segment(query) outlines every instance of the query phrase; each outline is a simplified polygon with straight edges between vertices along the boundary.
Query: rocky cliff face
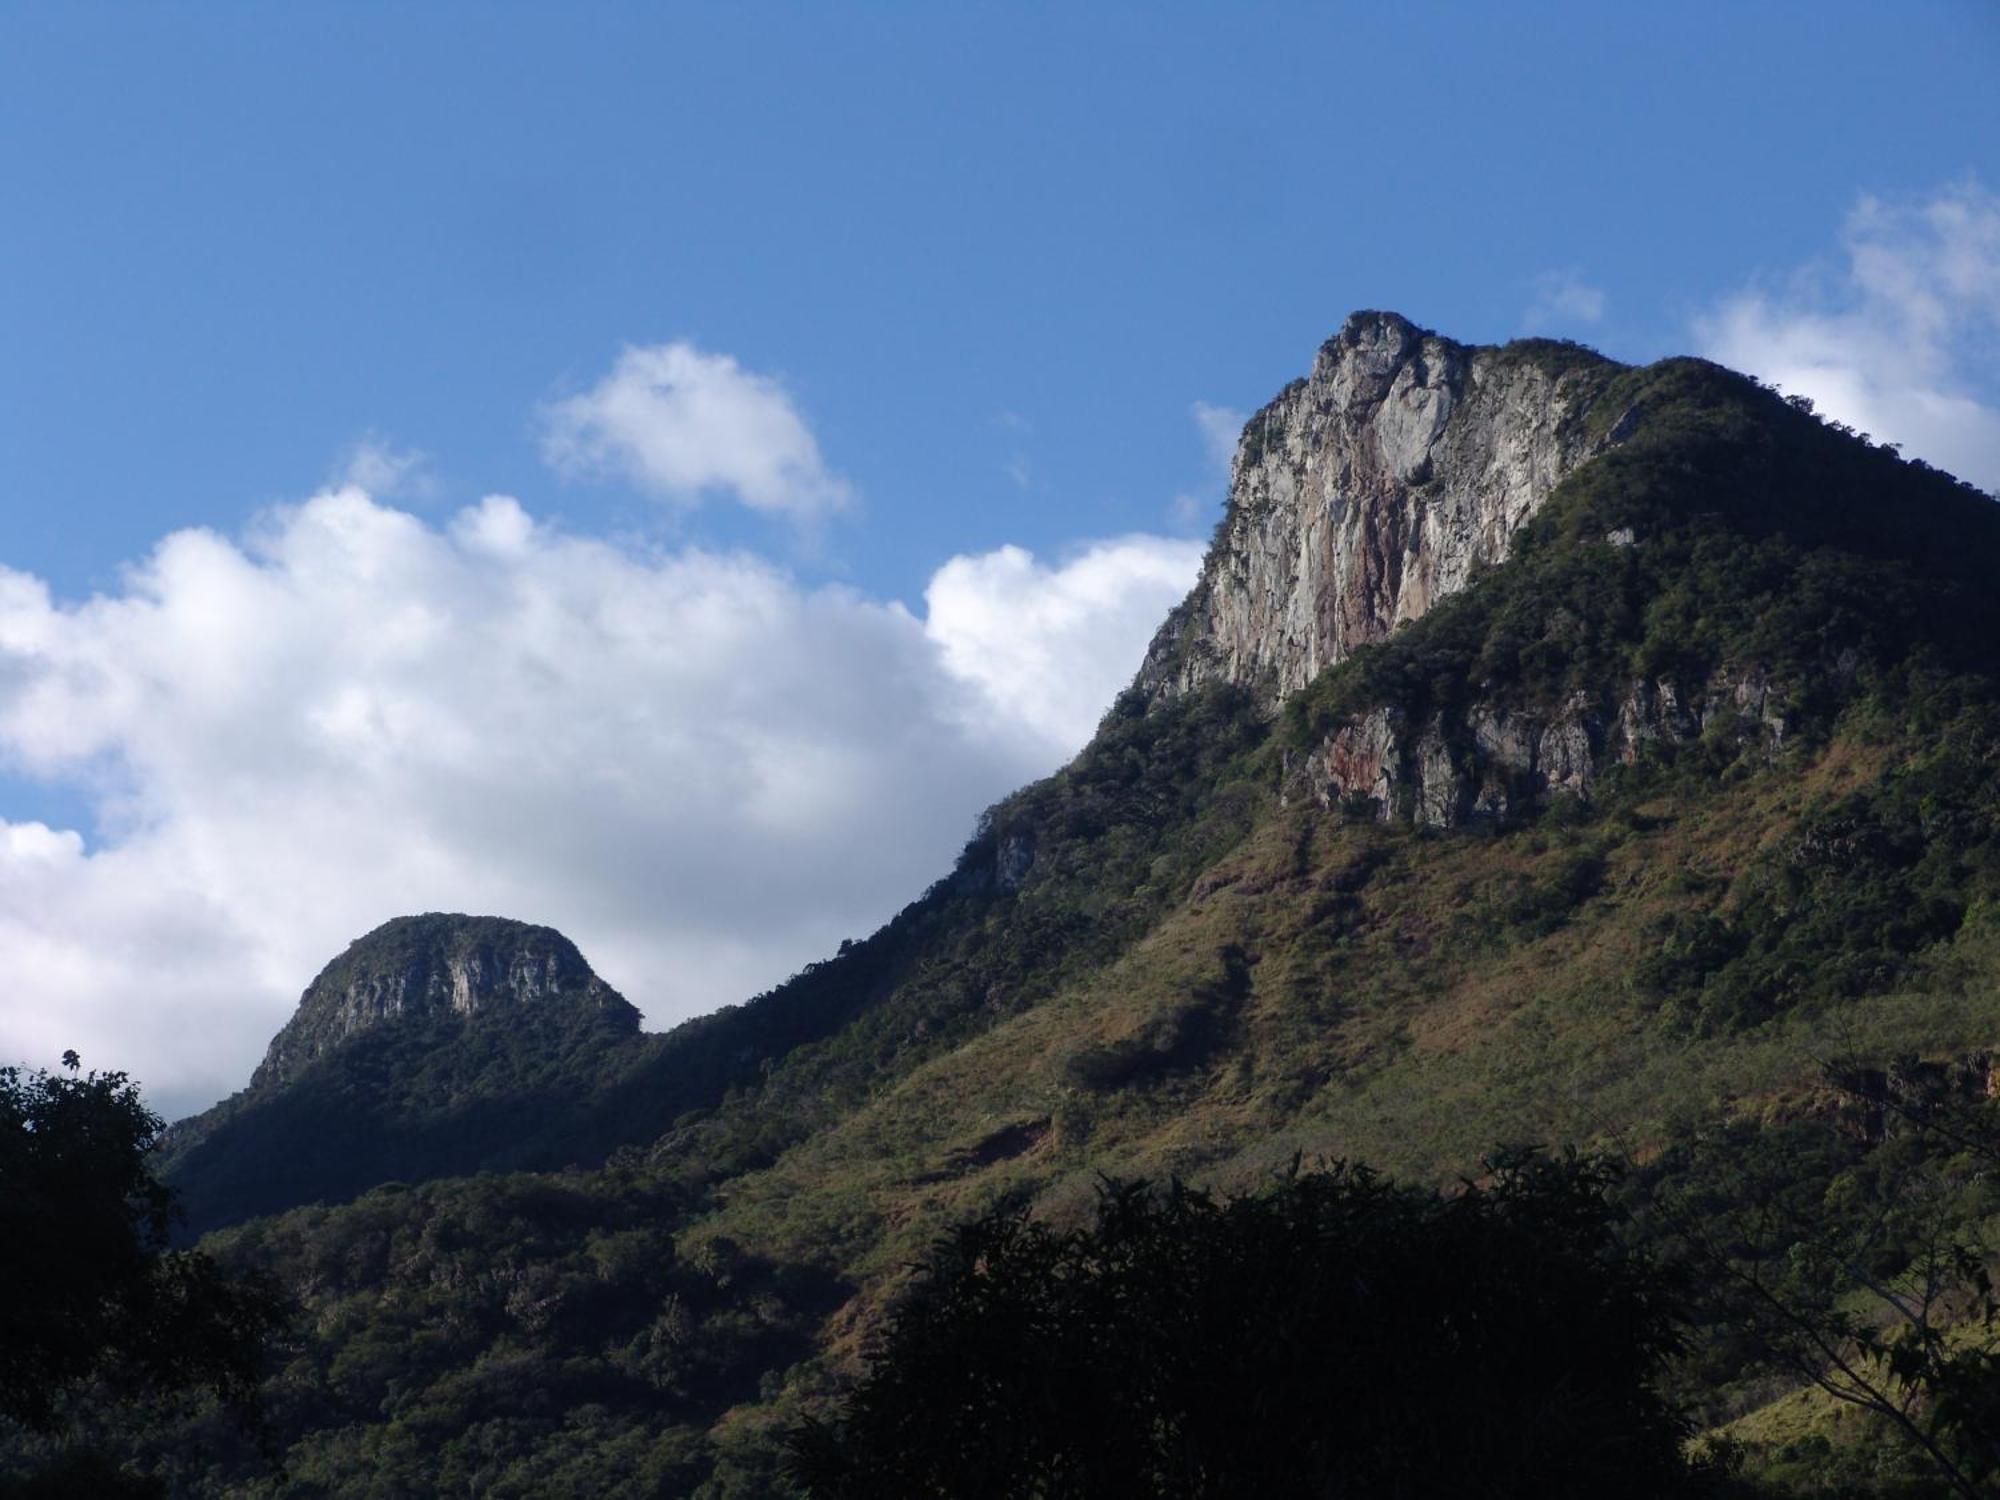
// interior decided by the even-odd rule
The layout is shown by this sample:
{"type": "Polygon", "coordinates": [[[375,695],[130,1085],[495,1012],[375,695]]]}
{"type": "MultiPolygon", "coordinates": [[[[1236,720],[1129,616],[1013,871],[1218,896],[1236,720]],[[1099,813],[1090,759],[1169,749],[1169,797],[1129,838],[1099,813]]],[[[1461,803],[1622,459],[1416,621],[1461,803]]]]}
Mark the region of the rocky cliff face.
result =
{"type": "Polygon", "coordinates": [[[1505,555],[1510,538],[1568,472],[1624,435],[1625,422],[1586,423],[1593,397],[1615,365],[1580,350],[1562,349],[1560,358],[1539,358],[1521,348],[1464,347],[1387,313],[1357,313],[1321,349],[1309,377],[1294,383],[1247,424],[1234,457],[1229,510],[1194,591],[1157,634],[1137,680],[1150,696],[1170,697],[1218,680],[1244,687],[1275,704],[1361,645],[1381,639],[1505,555]]]}
{"type": "Polygon", "coordinates": [[[451,1015],[470,1020],[508,1015],[529,1007],[544,1011],[560,1007],[636,1034],[639,1013],[598,978],[572,943],[553,929],[496,918],[428,914],[395,919],[361,938],[327,966],[305,991],[297,1012],[273,1040],[251,1083],[254,1090],[284,1086],[315,1061],[363,1032],[410,1015],[451,1015]]]}
{"type": "Polygon", "coordinates": [[[1606,766],[1632,763],[1651,745],[1685,743],[1713,730],[1761,742],[1773,753],[1782,746],[1788,728],[1780,695],[1760,673],[1722,674],[1691,695],[1664,681],[1636,682],[1621,692],[1573,695],[1554,710],[1539,711],[1480,704],[1449,720],[1440,714],[1417,724],[1394,708],[1378,707],[1339,729],[1287,767],[1285,798],[1310,797],[1324,807],[1365,811],[1383,821],[1400,820],[1439,829],[1507,818],[1564,793],[1587,801],[1606,766]]]}

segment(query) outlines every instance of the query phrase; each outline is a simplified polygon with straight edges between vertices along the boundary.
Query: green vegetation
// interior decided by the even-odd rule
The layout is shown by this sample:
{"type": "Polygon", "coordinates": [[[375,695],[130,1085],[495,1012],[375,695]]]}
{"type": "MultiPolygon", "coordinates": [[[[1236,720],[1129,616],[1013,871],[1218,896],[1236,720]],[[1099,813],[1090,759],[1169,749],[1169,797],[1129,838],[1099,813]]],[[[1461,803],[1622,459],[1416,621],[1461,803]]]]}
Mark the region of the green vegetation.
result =
{"type": "Polygon", "coordinates": [[[1463,1495],[1565,1497],[1688,1495],[1711,1487],[1682,1452],[1688,1426],[1656,1390],[1663,1365],[1681,1348],[1678,1282],[1617,1242],[1609,1193],[1616,1176],[1599,1163],[1516,1156],[1493,1163],[1490,1182],[1446,1196],[1400,1189],[1365,1169],[1344,1165],[1288,1176],[1263,1192],[1220,1200],[1180,1185],[1104,1184],[1093,1224],[1063,1233],[1013,1207],[990,1214],[946,1236],[871,1348],[869,1369],[831,1424],[811,1423],[793,1435],[794,1470],[813,1497],[983,1497],[1463,1495]]]}
{"type": "MultiPolygon", "coordinates": [[[[780,1435],[857,1387],[872,1330],[894,1328],[916,1264],[951,1223],[1003,1224],[1028,1261],[1086,1242],[1101,1173],[1195,1183],[1172,1210],[1199,1240],[1295,1158],[1367,1160],[1420,1189],[1456,1182],[1500,1142],[1584,1143],[1639,1161],[1626,1200],[1648,1255],[1764,1278],[1805,1325],[1833,1335],[1901,1400],[1962,1353],[1984,1358],[1973,1269],[1994,1246],[1990,1173],[1932,1132],[1884,1128],[1821,1072],[1834,1054],[1889,1076],[1963,1067],[2000,1044],[2000,694],[1987,653],[2000,632],[2000,509],[1949,481],[1832,429],[1743,379],[1689,360],[1628,372],[1566,349],[1514,349],[1603,385],[1591,410],[1626,436],[1558,489],[1503,563],[1416,623],[1322,676],[1274,721],[1227,691],[1159,703],[1126,694],[1075,764],[995,807],[952,872],[882,929],[753,1002],[648,1039],[552,1020],[550,1031],[383,1027],[304,1072],[212,1161],[211,1223],[255,1208],[230,1171],[296,1166],[292,1192],[330,1202],[235,1226],[206,1242],[221,1264],[271,1267],[305,1311],[265,1395],[292,1489],[210,1413],[118,1428],[120,1451],[185,1494],[426,1495],[435,1471],[476,1494],[781,1495],[780,1435]],[[1588,800],[1511,786],[1506,813],[1447,833],[1315,801],[1296,768],[1329,734],[1373,709],[1438,732],[1468,779],[1493,774],[1470,727],[1476,713],[1577,714],[1601,763],[1588,800]],[[1894,1323],[1852,1267],[1889,1286],[1925,1265],[1926,1246],[1976,1247],[1939,1309],[1940,1338],[1886,1365],[1894,1323]],[[1607,728],[1636,693],[1662,730],[1627,763],[1606,752],[1607,728]],[[376,1131],[365,1171],[311,1150],[332,1119],[376,1131]],[[1909,1184],[1937,1210],[1918,1234],[1909,1184]]],[[[1878,1411],[1835,1412],[1778,1328],[1726,1300],[1704,1306],[1655,1394],[1727,1433],[1766,1494],[1918,1497],[1944,1493],[1920,1441],[1878,1411]]],[[[1387,1220],[1433,1223],[1443,1199],[1381,1188],[1387,1220]]],[[[1463,1289],[1442,1284],[1407,1309],[1417,1324],[1463,1289]]]]}
{"type": "Polygon", "coordinates": [[[482,1177],[378,1190],[339,1210],[304,1209],[242,1227],[210,1241],[224,1263],[268,1267],[302,1296],[301,1334],[281,1348],[268,1417],[287,1454],[283,1482],[209,1432],[188,1435],[156,1459],[183,1493],[346,1494],[362,1472],[373,1496],[686,1493],[716,1462],[705,1430],[730,1406],[757,1398],[764,1373],[804,1358],[820,1321],[849,1291],[824,1273],[775,1265],[718,1237],[692,1244],[672,1232],[689,1207],[670,1185],[621,1165],[588,1175],[482,1177]]]}
{"type": "Polygon", "coordinates": [[[148,1154],[162,1126],[122,1073],[78,1073],[79,1060],[69,1052],[63,1074],[0,1069],[0,1376],[0,1433],[12,1427],[37,1474],[0,1478],[0,1493],[143,1493],[107,1457],[73,1444],[91,1400],[131,1400],[207,1391],[238,1426],[256,1419],[266,1344],[279,1325],[282,1306],[259,1270],[232,1278],[208,1253],[168,1249],[173,1198],[151,1173],[148,1154]]]}
{"type": "MultiPolygon", "coordinates": [[[[1907,1058],[1886,1069],[1831,1064],[1826,1105],[1817,1115],[1776,1129],[1696,1135],[1675,1143],[1648,1171],[1647,1211],[1701,1271],[1710,1291],[1709,1400],[1727,1388],[1727,1365],[1787,1372],[1851,1412],[1871,1433],[1867,1462],[1908,1477],[1911,1492],[1981,1496],[2000,1478],[2000,1326],[1990,1263],[2000,1247],[2000,1108],[1988,1094],[1988,1061],[1946,1067],[1907,1058]]],[[[1815,1433],[1816,1441],[1779,1449],[1779,1464],[1830,1489],[1855,1485],[1862,1465],[1815,1433]]]]}
{"type": "Polygon", "coordinates": [[[385,1180],[418,1180],[480,1170],[541,1169],[601,1161],[618,1143],[666,1124],[621,1112],[622,1094],[657,1044],[598,1016],[524,1009],[499,1024],[479,1024],[451,1014],[415,1016],[361,1033],[334,1055],[314,1062],[282,1088],[235,1095],[169,1144],[163,1174],[182,1195],[192,1225],[205,1229],[313,1201],[343,1201],[385,1180]]]}
{"type": "Polygon", "coordinates": [[[1738,375],[1685,359],[1613,376],[1592,410],[1645,414],[1629,439],[1566,481],[1519,537],[1511,561],[1384,644],[1365,649],[1287,702],[1284,740],[1302,752],[1366,710],[1389,705],[1410,725],[1436,721],[1475,774],[1471,712],[1545,714],[1577,702],[1603,727],[1635,692],[1687,705],[1714,698],[1700,733],[1657,735],[1634,764],[1608,766],[1597,810],[1624,815],[1661,796],[1685,796],[1823,751],[1836,735],[1903,750],[1908,763],[1836,803],[1815,809],[1786,848],[1760,851],[1754,869],[1715,889],[1724,900],[1667,918],[1631,975],[1636,986],[1698,1033],[1742,1029],[1797,1005],[1881,993],[1912,973],[1917,954],[1955,935],[1968,910],[2000,894],[2000,722],[1987,643],[2000,636],[2000,602],[1989,583],[2000,554],[2000,507],[1949,479],[1830,429],[1738,375]]]}
{"type": "Polygon", "coordinates": [[[309,1202],[348,1199],[385,1180],[600,1162],[616,1144],[658,1132],[665,1120],[617,1117],[616,1090],[658,1047],[640,1034],[638,1012],[595,977],[571,942],[551,929],[504,919],[431,913],[392,920],[354,942],[317,976],[247,1089],[195,1119],[178,1123],[163,1143],[162,1175],[176,1188],[190,1223],[200,1230],[309,1202]],[[354,1026],[373,1006],[401,1005],[393,1025],[354,1026]],[[464,982],[472,1014],[451,1002],[452,987],[464,982]]]}

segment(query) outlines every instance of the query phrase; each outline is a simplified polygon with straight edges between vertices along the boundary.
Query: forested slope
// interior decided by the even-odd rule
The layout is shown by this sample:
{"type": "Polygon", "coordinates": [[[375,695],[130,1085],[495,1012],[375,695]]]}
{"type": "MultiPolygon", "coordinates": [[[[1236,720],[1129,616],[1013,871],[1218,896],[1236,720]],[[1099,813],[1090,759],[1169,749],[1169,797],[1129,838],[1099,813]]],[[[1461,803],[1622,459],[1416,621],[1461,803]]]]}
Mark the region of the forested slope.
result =
{"type": "MultiPolygon", "coordinates": [[[[2000,638],[2000,516],[1989,499],[1827,424],[1740,376],[1690,360],[1630,371],[1561,344],[1451,353],[1398,326],[1322,358],[1328,391],[1384,348],[1382,412],[1477,411],[1470,390],[1520,366],[1563,402],[1551,469],[1497,552],[1446,590],[1425,573],[1420,614],[1349,612],[1342,658],[1293,687],[1262,658],[1230,680],[1230,548],[1300,493],[1243,477],[1341,424],[1295,389],[1252,421],[1210,576],[1075,763],[993,809],[953,871],[885,928],[760,999],[655,1039],[630,1036],[593,1080],[581,1167],[545,1176],[471,1176],[377,1189],[344,1206],[298,1208],[217,1235],[218,1254],[277,1270],[307,1310],[270,1389],[289,1488],[205,1417],[134,1440],[186,1493],[430,1495],[434,1473],[475,1494],[780,1494],[777,1434],[836,1390],[905,1269],[946,1223],[1005,1200],[1075,1217],[1105,1170],[1244,1185],[1303,1155],[1362,1159],[1418,1181],[1450,1181],[1501,1142],[1607,1146],[1647,1165],[1633,1191],[1698,1184],[1719,1217],[1774,1170],[1826,1215],[1863,1226],[1887,1213],[1882,1133],[1858,1130],[1823,1065],[1919,1058],[1977,1078],[2000,1033],[2000,695],[1990,643],[2000,638]]],[[[1687,1362],[1687,1397],[1719,1423],[1784,1394],[1721,1330],[1687,1362]]],[[[1799,1449],[1796,1434],[1752,1455],[1791,1485],[1856,1484],[1835,1447],[1799,1449]]],[[[1410,461],[1393,487],[1421,535],[1449,472],[1410,461]]],[[[503,1111],[466,1166],[508,1164],[503,1111]]],[[[1976,1228],[1993,1207],[1975,1192],[1952,1210],[1976,1228]]]]}

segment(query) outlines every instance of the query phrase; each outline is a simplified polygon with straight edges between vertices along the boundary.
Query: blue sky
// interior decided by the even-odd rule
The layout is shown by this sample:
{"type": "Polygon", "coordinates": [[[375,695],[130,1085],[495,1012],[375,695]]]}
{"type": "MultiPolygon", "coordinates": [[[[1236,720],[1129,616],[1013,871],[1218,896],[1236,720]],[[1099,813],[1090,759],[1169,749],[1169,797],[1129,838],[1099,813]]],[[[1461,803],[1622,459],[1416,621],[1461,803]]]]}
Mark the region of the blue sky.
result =
{"type": "MultiPolygon", "coordinates": [[[[65,1036],[119,1038],[168,947],[185,972],[167,988],[213,1046],[132,1041],[172,1102],[194,1103],[237,1078],[338,932],[401,901],[559,906],[511,914],[565,922],[656,1022],[737,997],[886,914],[940,869],[979,805],[1066,754],[1185,578],[1226,483],[1198,406],[1240,414],[1270,397],[1353,308],[1382,305],[1468,341],[1551,332],[1636,360],[1695,349],[1757,368],[1989,486],[1998,481],[2000,10],[1976,1],[1882,6],[1821,4],[1276,6],[16,5],[0,13],[0,554],[17,602],[0,616],[0,812],[20,868],[0,872],[0,931],[34,991],[0,1003],[0,1054],[40,1055],[65,1036]],[[460,767],[503,733],[484,704],[514,701],[505,732],[533,739],[538,672],[581,682],[586,659],[607,677],[547,705],[596,731],[467,781],[529,806],[549,780],[662,789],[771,757],[743,794],[762,831],[666,819],[653,842],[599,862],[574,830],[600,815],[607,844],[634,818],[619,800],[523,813],[503,858],[443,823],[397,839],[448,793],[408,769],[461,734],[460,767]],[[535,591],[576,612],[629,586],[634,610],[693,608],[664,650],[708,663],[700,692],[644,655],[632,631],[529,638],[479,590],[535,591]],[[679,413],[796,460],[759,480],[712,433],[635,439],[656,404],[609,416],[622,351],[670,350],[710,398],[679,413]],[[427,611],[498,677],[461,711],[410,662],[427,611]],[[751,895],[669,939],[630,886],[668,902],[720,879],[751,895]],[[340,882],[252,914],[245,891],[298,876],[262,843],[310,848],[340,882]],[[810,682],[762,677],[794,614],[819,646],[855,639],[810,682]],[[937,731],[890,749],[869,737],[892,710],[937,731]],[[338,858],[325,841],[374,807],[395,812],[338,858]],[[268,833],[251,854],[215,810],[246,806],[268,833]],[[853,808],[920,779],[904,821],[853,808]],[[858,685],[795,721],[790,708],[847,669],[858,685]],[[186,528],[210,528],[215,549],[156,550],[186,528]],[[836,815],[792,783],[805,782],[849,787],[836,815]],[[726,879],[696,854],[755,845],[726,879]],[[899,671],[912,697],[853,707],[899,671]],[[629,763],[603,750],[630,732],[655,748],[629,763]],[[894,847],[854,875],[856,841],[894,847]],[[342,616],[319,547],[340,554],[342,616]]],[[[437,646],[425,669],[462,682],[474,669],[437,646]]]]}
{"type": "MultiPolygon", "coordinates": [[[[1968,4],[1859,5],[1488,6],[337,6],[11,7],[0,22],[1,477],[9,560],[72,590],[99,583],[173,524],[231,524],[325,476],[364,432],[432,454],[444,500],[526,488],[582,526],[656,529],[659,515],[627,493],[544,484],[529,419],[536,402],[597,376],[622,344],[687,337],[785,378],[867,509],[820,560],[871,588],[911,598],[943,556],[1011,541],[1034,547],[1160,524],[1172,493],[1212,482],[1184,414],[1193,399],[1251,408],[1293,375],[1348,310],[1381,304],[1469,340],[1517,333],[1541,275],[1570,269],[1607,294],[1603,319],[1562,329],[1638,359],[1687,347],[1689,317],[1723,292],[1822,255],[1858,192],[1920,192],[1973,171],[2000,184],[2000,11],[1968,4]]],[[[769,542],[725,509],[700,518],[700,534],[769,542]]]]}

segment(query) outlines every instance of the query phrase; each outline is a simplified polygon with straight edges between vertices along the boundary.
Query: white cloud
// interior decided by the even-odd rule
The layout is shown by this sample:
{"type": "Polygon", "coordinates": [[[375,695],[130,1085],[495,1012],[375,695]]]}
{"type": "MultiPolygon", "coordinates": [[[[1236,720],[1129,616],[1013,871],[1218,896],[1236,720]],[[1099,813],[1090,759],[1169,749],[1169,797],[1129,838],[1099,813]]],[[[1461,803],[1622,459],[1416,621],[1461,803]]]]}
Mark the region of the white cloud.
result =
{"type": "Polygon", "coordinates": [[[1528,332],[1548,332],[1602,321],[1607,305],[1607,297],[1603,290],[1585,281],[1577,269],[1568,268],[1543,273],[1535,279],[1535,297],[1522,315],[1522,328],[1528,332]]]}
{"type": "Polygon", "coordinates": [[[376,434],[369,434],[356,442],[348,452],[339,472],[337,483],[356,487],[378,498],[389,499],[403,498],[428,499],[434,497],[436,486],[428,470],[428,456],[415,450],[399,449],[376,434]]]}
{"type": "Polygon", "coordinates": [[[1106,684],[1122,686],[1136,668],[1142,649],[1169,609],[1187,593],[1200,566],[1202,543],[1149,536],[1131,536],[1090,546],[1060,567],[1049,568],[1020,547],[1007,546],[977,557],[956,557],[935,573],[926,591],[927,629],[953,674],[983,690],[976,716],[986,723],[980,732],[1020,732],[1069,752],[1081,747],[1112,700],[1106,684]]]}
{"type": "Polygon", "coordinates": [[[840,510],[851,500],[851,487],[826,467],[814,435],[782,386],[774,379],[745,370],[730,356],[707,353],[687,342],[625,349],[610,374],[588,391],[553,404],[545,414],[544,457],[562,473],[618,475],[672,504],[693,505],[711,493],[727,493],[755,511],[805,518],[840,510]]]}
{"type": "Polygon", "coordinates": [[[562,927],[657,1026],[752,993],[877,924],[946,869],[981,806],[1072,753],[1133,669],[1156,622],[1192,580],[1198,548],[1141,536],[1096,545],[1053,567],[1016,548],[949,561],[930,584],[927,618],[841,588],[812,588],[745,554],[639,552],[538,524],[515,500],[494,496],[436,527],[345,486],[269,516],[245,538],[194,530],[169,535],[107,595],[65,603],[32,576],[0,568],[0,759],[92,798],[99,837],[0,819],[0,949],[10,961],[0,1000],[0,1058],[46,1063],[75,1046],[89,1065],[127,1067],[169,1113],[195,1107],[242,1082],[309,977],[354,936],[396,913],[429,909],[499,912],[562,927]]]}
{"type": "Polygon", "coordinates": [[[1233,461],[1242,430],[1247,420],[1246,414],[1233,408],[1197,401],[1190,406],[1191,414],[1202,437],[1205,452],[1212,466],[1227,474],[1233,461]]]}
{"type": "Polygon", "coordinates": [[[1704,354],[1813,400],[1822,412],[1988,489],[2000,488],[2000,198],[1971,180],[1920,199],[1893,201],[1866,195],[1849,214],[1843,229],[1839,264],[1805,267],[1778,284],[1752,288],[1725,300],[1697,321],[1696,335],[1704,354]]]}

